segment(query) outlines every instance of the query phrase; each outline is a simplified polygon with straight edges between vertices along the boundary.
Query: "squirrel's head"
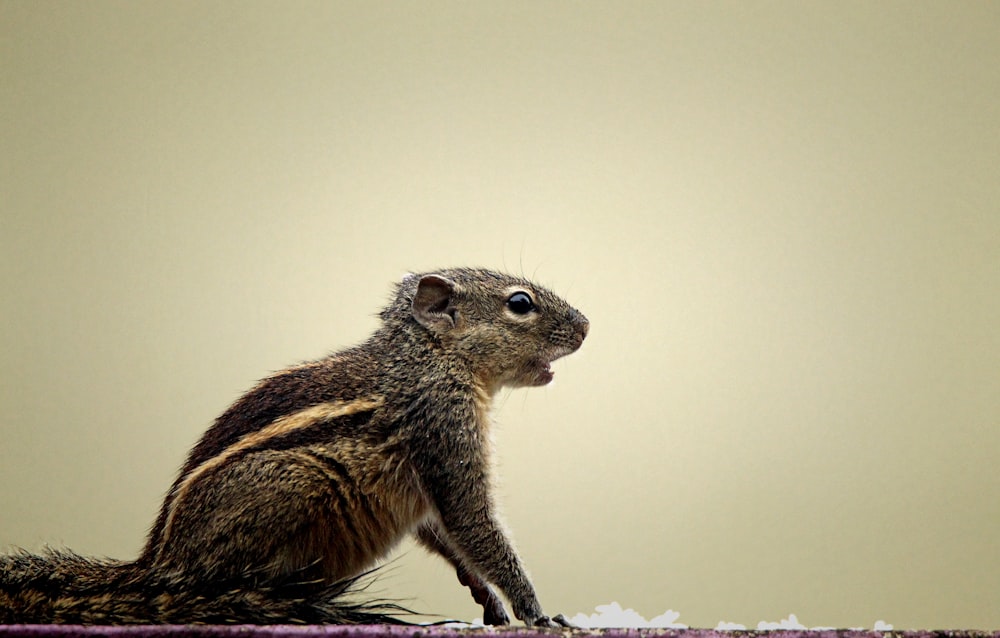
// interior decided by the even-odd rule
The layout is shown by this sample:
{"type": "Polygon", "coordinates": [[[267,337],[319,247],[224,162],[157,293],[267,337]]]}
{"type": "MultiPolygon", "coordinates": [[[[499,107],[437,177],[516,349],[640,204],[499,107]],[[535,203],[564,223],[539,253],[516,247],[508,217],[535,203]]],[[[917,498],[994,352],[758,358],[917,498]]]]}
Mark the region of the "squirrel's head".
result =
{"type": "Polygon", "coordinates": [[[419,275],[408,275],[400,285],[400,296],[409,301],[409,316],[440,346],[468,363],[480,382],[492,392],[501,387],[544,386],[552,380],[551,362],[578,349],[587,335],[589,323],[585,316],[555,294],[527,280],[487,270],[473,269],[451,269],[419,275]]]}

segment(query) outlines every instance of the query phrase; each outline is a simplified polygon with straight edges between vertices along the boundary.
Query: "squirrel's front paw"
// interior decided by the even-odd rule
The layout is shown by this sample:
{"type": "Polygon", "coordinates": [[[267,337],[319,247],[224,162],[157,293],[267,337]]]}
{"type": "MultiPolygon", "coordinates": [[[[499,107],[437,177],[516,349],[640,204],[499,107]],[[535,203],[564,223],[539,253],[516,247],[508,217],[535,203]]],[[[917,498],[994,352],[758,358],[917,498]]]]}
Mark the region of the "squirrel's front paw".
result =
{"type": "Polygon", "coordinates": [[[550,617],[544,615],[534,620],[534,622],[530,624],[535,627],[552,628],[575,628],[575,626],[568,622],[562,614],[560,614],[550,618],[550,617]]]}

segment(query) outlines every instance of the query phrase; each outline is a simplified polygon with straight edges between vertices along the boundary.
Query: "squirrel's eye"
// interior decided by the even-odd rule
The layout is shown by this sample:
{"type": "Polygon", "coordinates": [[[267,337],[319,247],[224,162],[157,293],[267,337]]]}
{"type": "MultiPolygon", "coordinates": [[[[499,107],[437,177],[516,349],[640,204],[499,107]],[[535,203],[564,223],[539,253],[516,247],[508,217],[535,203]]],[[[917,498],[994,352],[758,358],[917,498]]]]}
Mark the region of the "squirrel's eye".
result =
{"type": "Polygon", "coordinates": [[[507,306],[513,313],[523,315],[535,310],[535,306],[529,295],[523,292],[516,292],[507,299],[507,306]]]}

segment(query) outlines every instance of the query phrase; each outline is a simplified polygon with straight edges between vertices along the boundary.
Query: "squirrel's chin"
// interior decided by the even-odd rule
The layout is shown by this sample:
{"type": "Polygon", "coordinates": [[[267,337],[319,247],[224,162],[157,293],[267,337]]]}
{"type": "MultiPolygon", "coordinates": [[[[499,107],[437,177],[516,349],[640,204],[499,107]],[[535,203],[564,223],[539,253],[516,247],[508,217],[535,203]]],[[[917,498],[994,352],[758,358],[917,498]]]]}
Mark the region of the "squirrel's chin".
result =
{"type": "Polygon", "coordinates": [[[549,362],[538,362],[532,369],[531,381],[529,385],[536,386],[546,385],[552,381],[554,377],[554,373],[549,362]]]}
{"type": "Polygon", "coordinates": [[[529,363],[512,374],[511,373],[501,385],[514,389],[518,388],[544,386],[550,383],[554,377],[554,373],[551,368],[550,362],[542,360],[536,360],[529,363]]]}

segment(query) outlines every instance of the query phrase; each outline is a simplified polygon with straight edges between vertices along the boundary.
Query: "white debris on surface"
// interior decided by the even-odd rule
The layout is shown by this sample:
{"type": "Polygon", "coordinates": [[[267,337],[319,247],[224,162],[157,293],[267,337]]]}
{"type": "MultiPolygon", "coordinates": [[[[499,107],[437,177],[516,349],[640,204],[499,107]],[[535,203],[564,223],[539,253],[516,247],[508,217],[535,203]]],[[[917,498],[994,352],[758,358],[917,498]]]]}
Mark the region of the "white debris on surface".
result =
{"type": "Polygon", "coordinates": [[[804,630],[809,628],[799,622],[795,614],[789,614],[788,618],[775,622],[762,621],[758,623],[757,628],[759,630],[778,630],[782,629],[789,630],[804,630]]]}
{"type": "MultiPolygon", "coordinates": [[[[670,610],[649,620],[647,620],[632,608],[623,609],[619,603],[614,602],[595,607],[596,613],[590,615],[579,613],[568,619],[573,625],[584,628],[658,628],[687,629],[688,625],[678,622],[679,612],[670,610]]],[[[818,631],[835,629],[825,626],[807,627],[800,622],[795,614],[789,614],[787,618],[776,622],[762,621],[758,623],[756,630],[811,630],[818,631]]],[[[722,631],[729,630],[738,631],[748,629],[745,625],[721,620],[714,629],[722,631]]],[[[879,619],[874,624],[873,631],[891,631],[894,626],[879,619]]]]}
{"type": "Polygon", "coordinates": [[[680,614],[672,610],[666,612],[649,620],[647,620],[632,608],[624,609],[616,602],[604,605],[597,605],[595,614],[587,615],[580,613],[568,619],[571,624],[585,628],[613,628],[617,627],[640,628],[665,628],[686,629],[687,625],[675,622],[680,614]]]}

